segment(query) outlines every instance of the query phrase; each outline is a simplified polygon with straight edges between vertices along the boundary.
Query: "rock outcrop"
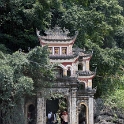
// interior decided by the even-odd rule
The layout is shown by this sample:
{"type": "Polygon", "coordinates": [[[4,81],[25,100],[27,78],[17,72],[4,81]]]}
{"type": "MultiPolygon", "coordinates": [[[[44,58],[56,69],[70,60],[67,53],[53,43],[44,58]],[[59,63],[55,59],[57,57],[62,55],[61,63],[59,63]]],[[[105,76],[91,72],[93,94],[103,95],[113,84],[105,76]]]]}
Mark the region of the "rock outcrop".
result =
{"type": "Polygon", "coordinates": [[[120,110],[117,110],[117,108],[113,109],[108,108],[110,107],[105,106],[103,100],[99,98],[95,100],[94,101],[94,120],[95,124],[124,124],[124,112],[120,110]]]}

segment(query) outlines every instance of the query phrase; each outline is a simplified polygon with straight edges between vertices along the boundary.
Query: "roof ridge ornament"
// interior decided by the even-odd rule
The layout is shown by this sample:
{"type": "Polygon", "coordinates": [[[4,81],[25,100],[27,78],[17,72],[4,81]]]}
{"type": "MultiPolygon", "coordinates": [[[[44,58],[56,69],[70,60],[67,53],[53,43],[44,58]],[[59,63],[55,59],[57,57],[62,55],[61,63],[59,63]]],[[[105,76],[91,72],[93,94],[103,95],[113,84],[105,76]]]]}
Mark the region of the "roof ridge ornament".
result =
{"type": "Polygon", "coordinates": [[[76,31],[74,36],[68,36],[69,32],[70,34],[69,30],[64,27],[63,29],[57,25],[53,28],[54,29],[48,28],[47,31],[46,29],[44,33],[47,35],[44,36],[40,36],[40,30],[39,32],[36,28],[36,33],[38,37],[44,41],[45,41],[55,42],[53,41],[62,42],[68,41],[67,42],[71,41],[71,42],[75,41],[76,38],[78,34],[78,31],[76,31]]]}
{"type": "Polygon", "coordinates": [[[49,29],[45,31],[45,34],[48,36],[66,36],[66,38],[69,33],[70,33],[68,29],[64,29],[66,28],[64,26],[63,30],[61,29],[62,28],[56,25],[53,29],[49,28],[49,29]]]}
{"type": "Polygon", "coordinates": [[[66,28],[64,26],[63,30],[65,33],[65,35],[68,35],[70,33],[68,29],[64,29],[66,28]]]}

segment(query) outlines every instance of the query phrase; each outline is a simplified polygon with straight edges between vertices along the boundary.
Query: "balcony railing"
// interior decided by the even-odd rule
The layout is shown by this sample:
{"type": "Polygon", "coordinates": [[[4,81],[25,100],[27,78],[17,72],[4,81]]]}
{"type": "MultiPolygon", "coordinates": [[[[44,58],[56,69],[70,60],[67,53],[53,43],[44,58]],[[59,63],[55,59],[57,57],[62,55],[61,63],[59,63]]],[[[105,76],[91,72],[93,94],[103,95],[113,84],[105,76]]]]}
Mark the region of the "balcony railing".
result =
{"type": "Polygon", "coordinates": [[[85,71],[79,70],[81,71],[76,71],[76,74],[79,76],[90,76],[95,74],[95,72],[89,71],[85,71]]]}
{"type": "Polygon", "coordinates": [[[59,54],[57,55],[49,55],[49,58],[52,59],[70,59],[75,57],[79,55],[77,54],[69,53],[71,54],[66,55],[68,54],[62,55],[64,54],[60,55],[59,54]]]}

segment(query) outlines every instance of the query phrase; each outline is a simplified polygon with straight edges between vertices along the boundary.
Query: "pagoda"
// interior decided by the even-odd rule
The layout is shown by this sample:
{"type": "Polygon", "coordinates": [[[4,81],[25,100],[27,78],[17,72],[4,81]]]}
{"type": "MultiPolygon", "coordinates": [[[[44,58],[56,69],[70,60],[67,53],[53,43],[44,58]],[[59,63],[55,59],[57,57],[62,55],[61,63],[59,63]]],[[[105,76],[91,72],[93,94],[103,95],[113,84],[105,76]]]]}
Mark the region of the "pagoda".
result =
{"type": "Polygon", "coordinates": [[[67,100],[68,106],[67,110],[69,115],[68,124],[94,124],[94,116],[93,107],[94,95],[96,91],[96,89],[92,87],[92,80],[95,76],[95,72],[90,71],[90,59],[92,58],[93,52],[91,51],[87,51],[84,49],[77,48],[73,48],[73,46],[75,42],[78,35],[78,31],[77,33],[76,31],[74,36],[69,36],[69,30],[65,29],[66,28],[62,29],[60,27],[56,26],[52,29],[49,29],[45,31],[45,36],[40,36],[40,31],[37,30],[36,33],[41,46],[42,47],[46,46],[47,44],[49,51],[50,55],[49,53],[50,62],[53,63],[57,64],[56,71],[56,80],[53,85],[52,88],[45,88],[41,90],[41,91],[37,93],[37,111],[36,116],[37,114],[36,124],[46,124],[46,98],[42,95],[46,94],[46,91],[49,91],[49,94],[53,93],[51,94],[59,93],[65,96],[67,100]]]}

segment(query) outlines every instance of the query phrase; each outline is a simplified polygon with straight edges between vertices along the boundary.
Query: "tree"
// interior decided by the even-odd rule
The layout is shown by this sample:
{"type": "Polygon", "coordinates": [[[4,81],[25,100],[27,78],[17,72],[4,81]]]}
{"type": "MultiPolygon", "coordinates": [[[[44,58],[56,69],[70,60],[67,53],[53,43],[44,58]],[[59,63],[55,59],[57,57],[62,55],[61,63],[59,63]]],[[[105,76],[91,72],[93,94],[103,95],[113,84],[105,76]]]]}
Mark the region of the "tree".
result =
{"type": "Polygon", "coordinates": [[[36,34],[36,28],[44,29],[49,23],[50,17],[51,17],[46,8],[48,3],[46,2],[41,2],[37,0],[2,0],[0,3],[0,39],[1,43],[5,44],[6,47],[13,51],[17,51],[20,48],[26,51],[26,52],[28,51],[28,47],[33,48],[38,44],[36,34]]]}
{"type": "MultiPolygon", "coordinates": [[[[94,80],[94,81],[98,87],[98,92],[100,92],[96,95],[100,96],[100,95],[105,93],[110,88],[111,90],[111,86],[107,87],[108,85],[106,84],[111,84],[109,80],[113,80],[114,75],[120,75],[120,70],[120,66],[123,66],[122,62],[124,58],[123,57],[124,53],[122,49],[123,45],[123,40],[122,42],[123,34],[123,30],[121,30],[124,25],[124,17],[121,15],[122,9],[117,0],[91,0],[93,1],[86,0],[82,2],[83,1],[77,0],[71,0],[74,2],[66,2],[66,5],[64,6],[66,10],[63,14],[63,16],[61,20],[60,18],[61,25],[65,24],[68,29],[73,30],[78,30],[79,34],[77,38],[76,45],[80,47],[81,48],[91,49],[95,52],[91,60],[91,70],[95,68],[93,66],[97,64],[97,74],[94,80]],[[119,40],[116,38],[120,38],[119,40]]],[[[121,71],[122,74],[124,72],[122,71],[121,71]]],[[[113,88],[114,90],[114,86],[113,84],[113,88]]]]}
{"type": "Polygon", "coordinates": [[[28,62],[24,57],[23,55],[16,53],[12,55],[4,55],[1,51],[1,56],[0,73],[0,78],[1,82],[0,83],[1,88],[0,89],[0,99],[1,103],[0,104],[1,108],[2,120],[3,124],[16,123],[18,120],[21,122],[23,123],[24,123],[24,121],[22,122],[22,121],[23,119],[19,116],[14,116],[17,111],[14,110],[17,108],[17,103],[20,103],[20,99],[26,94],[26,92],[30,93],[32,89],[33,91],[33,80],[30,78],[25,76],[21,73],[23,65],[24,65],[28,62]],[[22,119],[20,121],[19,118],[22,119]]]}
{"type": "MultiPolygon", "coordinates": [[[[120,85],[119,85],[115,88],[114,92],[108,93],[110,94],[106,96],[108,97],[104,97],[105,101],[105,104],[113,109],[116,108],[120,111],[123,112],[124,108],[124,103],[123,105],[124,101],[123,96],[124,98],[123,93],[124,95],[124,76],[123,75],[119,77],[117,81],[115,78],[116,81],[120,83],[120,85]]],[[[114,83],[116,83],[115,81],[114,83]]]]}
{"type": "Polygon", "coordinates": [[[124,16],[124,1],[122,0],[118,0],[119,4],[119,5],[123,7],[122,15],[124,16]]]}
{"type": "Polygon", "coordinates": [[[35,95],[37,91],[43,87],[50,85],[49,82],[53,83],[52,82],[54,79],[54,73],[52,69],[53,66],[50,66],[50,64],[48,60],[48,53],[46,48],[38,47],[36,47],[28,53],[26,54],[20,51],[18,51],[12,54],[13,55],[7,54],[2,54],[4,53],[0,52],[0,60],[1,61],[0,66],[0,91],[0,102],[1,100],[0,107],[1,105],[0,110],[2,114],[2,120],[3,124],[9,124],[14,123],[12,124],[17,124],[17,121],[19,124],[23,124],[24,122],[24,117],[23,112],[21,106],[22,106],[24,101],[23,100],[27,95],[31,95],[29,96],[35,95]],[[49,78],[44,78],[47,76],[49,78]]]}
{"type": "Polygon", "coordinates": [[[115,46],[116,44],[114,38],[114,33],[117,29],[118,27],[123,25],[123,21],[124,17],[122,16],[121,15],[122,7],[118,5],[118,4],[117,0],[108,0],[110,1],[104,0],[95,0],[84,4],[83,5],[81,1],[80,3],[79,1],[71,4],[72,5],[68,4],[67,3],[66,8],[67,9],[64,14],[63,12],[62,24],[64,23],[67,27],[72,28],[79,31],[79,35],[80,35],[78,39],[79,39],[77,44],[82,45],[86,45],[84,44],[88,41],[86,40],[92,40],[90,41],[97,44],[101,47],[104,48],[108,47],[111,48],[115,46]],[[80,39],[83,38],[82,40],[80,39]]]}
{"type": "Polygon", "coordinates": [[[51,82],[51,84],[54,79],[54,64],[50,64],[48,55],[49,53],[47,49],[47,46],[42,48],[42,47],[39,46],[34,49],[30,51],[29,52],[27,57],[30,63],[29,70],[28,68],[25,72],[25,74],[31,76],[35,83],[34,85],[36,90],[40,89],[38,88],[41,87],[45,87],[49,85],[49,82],[51,82]]]}
{"type": "MultiPolygon", "coordinates": [[[[33,48],[38,43],[35,33],[37,27],[43,35],[45,28],[54,27],[57,23],[61,28],[65,27],[71,31],[70,35],[74,34],[74,31],[80,31],[76,41],[76,46],[82,48],[86,47],[86,50],[93,50],[94,54],[91,60],[91,71],[97,66],[97,71],[96,76],[93,81],[94,83],[93,85],[98,87],[96,97],[101,97],[101,95],[106,95],[107,92],[109,94],[114,93],[115,88],[121,85],[119,80],[124,72],[123,67],[124,69],[124,34],[124,7],[123,0],[64,0],[21,0],[2,0],[0,3],[0,15],[1,13],[0,20],[0,40],[3,45],[1,45],[2,51],[5,52],[8,48],[13,51],[17,50],[20,48],[27,52],[28,47],[33,48]]],[[[37,71],[31,72],[29,70],[35,70],[35,66],[39,73],[38,67],[40,62],[43,62],[39,60],[38,64],[32,62],[36,61],[31,55],[35,56],[35,51],[30,50],[28,58],[31,66],[25,71],[25,75],[30,77],[37,82],[35,86],[37,89],[40,82],[37,76],[37,71]]],[[[42,68],[42,71],[46,73],[50,72],[42,68]]]]}

